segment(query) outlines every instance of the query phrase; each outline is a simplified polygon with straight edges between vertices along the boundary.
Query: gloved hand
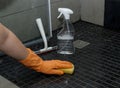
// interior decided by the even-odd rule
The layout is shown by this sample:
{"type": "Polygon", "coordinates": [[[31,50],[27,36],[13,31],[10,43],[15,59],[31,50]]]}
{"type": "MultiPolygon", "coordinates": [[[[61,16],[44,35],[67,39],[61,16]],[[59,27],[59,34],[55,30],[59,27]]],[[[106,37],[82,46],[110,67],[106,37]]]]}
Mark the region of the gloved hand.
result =
{"type": "Polygon", "coordinates": [[[20,62],[26,66],[38,72],[41,72],[47,74],[51,74],[62,75],[65,73],[62,71],[57,69],[66,68],[72,68],[72,63],[67,61],[55,60],[49,60],[43,61],[42,58],[41,58],[31,50],[28,48],[27,49],[29,53],[28,56],[24,59],[18,61],[20,62]]]}

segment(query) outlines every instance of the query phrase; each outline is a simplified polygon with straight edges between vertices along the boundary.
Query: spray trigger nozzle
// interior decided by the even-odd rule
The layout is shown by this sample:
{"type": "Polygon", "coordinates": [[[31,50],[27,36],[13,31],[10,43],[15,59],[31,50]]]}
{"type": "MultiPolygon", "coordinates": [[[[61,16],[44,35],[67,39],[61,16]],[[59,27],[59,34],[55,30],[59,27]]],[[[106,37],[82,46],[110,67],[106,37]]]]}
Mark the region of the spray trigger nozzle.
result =
{"type": "Polygon", "coordinates": [[[60,13],[60,15],[56,18],[60,18],[61,16],[62,15],[63,15],[65,19],[70,19],[70,14],[73,14],[73,11],[71,9],[67,8],[58,8],[58,10],[60,13]]]}
{"type": "Polygon", "coordinates": [[[59,19],[63,13],[60,13],[58,17],[56,18],[59,19]]]}

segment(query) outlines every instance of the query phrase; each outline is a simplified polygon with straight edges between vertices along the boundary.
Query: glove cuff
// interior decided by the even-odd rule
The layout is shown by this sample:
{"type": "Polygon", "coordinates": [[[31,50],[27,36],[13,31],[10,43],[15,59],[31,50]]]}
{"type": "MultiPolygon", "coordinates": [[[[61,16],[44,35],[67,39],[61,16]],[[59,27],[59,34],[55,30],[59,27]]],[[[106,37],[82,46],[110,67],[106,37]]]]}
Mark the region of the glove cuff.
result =
{"type": "Polygon", "coordinates": [[[42,58],[41,58],[36,54],[29,48],[27,48],[28,52],[28,56],[24,59],[18,61],[23,64],[24,64],[24,65],[33,69],[37,68],[39,65],[40,67],[43,62],[42,58]]]}

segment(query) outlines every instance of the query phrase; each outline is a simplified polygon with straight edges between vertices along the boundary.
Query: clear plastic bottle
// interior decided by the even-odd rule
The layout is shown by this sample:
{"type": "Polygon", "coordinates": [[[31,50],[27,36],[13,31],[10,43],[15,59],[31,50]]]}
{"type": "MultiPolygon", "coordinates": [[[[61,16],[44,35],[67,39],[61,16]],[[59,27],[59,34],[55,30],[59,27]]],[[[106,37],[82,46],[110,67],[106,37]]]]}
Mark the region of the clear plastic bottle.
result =
{"type": "Polygon", "coordinates": [[[57,53],[62,54],[73,54],[75,50],[74,47],[73,43],[74,39],[74,28],[70,20],[70,15],[69,17],[70,13],[71,12],[68,12],[72,10],[65,8],[61,8],[60,7],[61,11],[65,11],[63,13],[61,12],[65,17],[65,18],[62,29],[61,30],[57,35],[58,43],[58,49],[57,53]],[[67,14],[66,12],[67,10],[67,14]]]}

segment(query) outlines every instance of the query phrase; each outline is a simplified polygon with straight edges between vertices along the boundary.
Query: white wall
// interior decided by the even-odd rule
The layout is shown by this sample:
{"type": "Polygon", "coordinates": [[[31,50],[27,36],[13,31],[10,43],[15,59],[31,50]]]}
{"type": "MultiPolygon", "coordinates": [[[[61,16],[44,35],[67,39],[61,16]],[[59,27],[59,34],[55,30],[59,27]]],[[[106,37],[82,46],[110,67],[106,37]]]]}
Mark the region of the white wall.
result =
{"type": "Polygon", "coordinates": [[[57,19],[57,17],[59,14],[57,10],[59,7],[66,7],[71,9],[75,12],[74,13],[72,16],[72,22],[74,22],[80,19],[81,17],[81,20],[95,24],[103,26],[104,24],[104,8],[105,0],[51,0],[51,4],[52,8],[51,7],[52,11],[52,22],[53,30],[57,29],[58,28],[60,23],[57,19]]]}
{"type": "Polygon", "coordinates": [[[58,8],[61,7],[69,8],[73,10],[74,12],[73,16],[72,14],[71,17],[72,22],[74,22],[80,19],[80,6],[81,8],[80,4],[80,0],[51,0],[51,4],[52,18],[52,22],[53,30],[54,30],[58,28],[60,23],[58,19],[57,18],[58,14],[59,16],[58,8]]]}
{"type": "Polygon", "coordinates": [[[105,0],[80,0],[81,6],[81,20],[96,24],[101,25],[103,26],[104,24],[104,8],[105,0]]]}

